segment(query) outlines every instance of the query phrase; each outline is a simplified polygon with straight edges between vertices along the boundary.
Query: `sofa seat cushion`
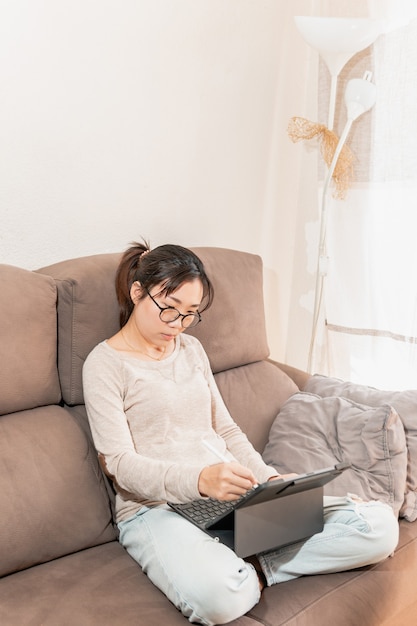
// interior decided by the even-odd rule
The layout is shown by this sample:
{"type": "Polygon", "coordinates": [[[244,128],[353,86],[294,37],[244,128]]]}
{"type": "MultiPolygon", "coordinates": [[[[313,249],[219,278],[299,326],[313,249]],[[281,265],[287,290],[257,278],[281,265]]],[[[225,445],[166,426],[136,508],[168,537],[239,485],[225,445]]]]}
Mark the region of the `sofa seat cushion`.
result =
{"type": "MultiPolygon", "coordinates": [[[[171,626],[185,626],[188,622],[182,615],[152,583],[116,540],[109,543],[73,554],[0,579],[0,623],[9,626],[27,626],[31,625],[54,626],[160,626],[164,624],[171,626]]],[[[256,622],[246,616],[232,622],[233,626],[255,626],[256,622]]]]}
{"type": "Polygon", "coordinates": [[[322,398],[317,395],[305,392],[299,392],[291,397],[282,408],[272,426],[268,443],[264,451],[264,460],[275,467],[279,473],[295,472],[304,473],[343,462],[351,463],[351,467],[325,486],[324,493],[328,495],[342,495],[351,492],[365,499],[378,499],[389,504],[397,515],[403,503],[407,469],[407,452],[404,428],[399,416],[391,406],[370,407],[356,403],[345,398],[333,397],[322,398]]]}
{"type": "MultiPolygon", "coordinates": [[[[0,623],[9,626],[29,626],[41,624],[45,626],[111,626],[120,624],[124,626],[185,626],[188,622],[147,578],[117,541],[109,542],[0,579],[0,623]]],[[[415,592],[414,570],[417,557],[417,525],[400,520],[400,541],[395,556],[375,566],[336,574],[305,577],[265,589],[260,602],[246,615],[230,623],[230,626],[252,626],[263,624],[278,626],[310,626],[315,623],[324,626],[349,626],[394,623],[393,617],[404,612],[407,619],[400,624],[411,624],[408,608],[414,602],[415,592]]]]}
{"type": "Polygon", "coordinates": [[[0,526],[0,577],[8,574],[89,547],[114,540],[115,534],[112,522],[110,504],[96,455],[81,428],[67,410],[58,406],[48,406],[6,415],[0,417],[0,478],[2,522],[0,526]]]}

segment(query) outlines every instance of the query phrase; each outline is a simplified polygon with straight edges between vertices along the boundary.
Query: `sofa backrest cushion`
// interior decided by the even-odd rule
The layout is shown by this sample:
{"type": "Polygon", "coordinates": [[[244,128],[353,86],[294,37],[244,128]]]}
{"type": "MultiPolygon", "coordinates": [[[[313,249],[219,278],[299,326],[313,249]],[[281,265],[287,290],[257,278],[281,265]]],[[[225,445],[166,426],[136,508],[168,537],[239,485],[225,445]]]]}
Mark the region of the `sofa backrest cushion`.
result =
{"type": "Polygon", "coordinates": [[[202,343],[209,357],[212,370],[216,373],[265,359],[269,354],[266,334],[263,292],[263,271],[261,258],[253,254],[223,248],[201,247],[192,249],[202,260],[214,287],[214,303],[203,315],[203,321],[189,332],[197,337],[202,343]]]}
{"type": "Polygon", "coordinates": [[[0,326],[1,330],[0,353],[1,370],[0,375],[0,415],[44,405],[57,404],[61,399],[56,358],[56,284],[51,278],[9,265],[0,265],[0,326]]]}
{"type": "Polygon", "coordinates": [[[98,464],[97,456],[81,427],[68,410],[58,406],[48,406],[2,416],[0,420],[0,487],[1,493],[0,558],[0,577],[80,550],[114,540],[116,536],[112,523],[110,506],[107,492],[98,464]]]}
{"type": "Polygon", "coordinates": [[[215,375],[217,385],[229,411],[258,452],[262,453],[267,442],[270,429],[278,412],[284,404],[291,396],[299,391],[298,387],[290,377],[272,363],[265,360],[220,372],[215,375]]]}
{"type": "Polygon", "coordinates": [[[58,263],[37,271],[51,276],[56,282],[58,294],[57,312],[58,318],[58,368],[64,402],[69,405],[83,404],[82,379],[82,366],[87,355],[99,342],[113,335],[119,328],[118,318],[119,314],[114,285],[116,269],[120,258],[120,254],[104,254],[78,258],[58,263]]]}
{"type": "MultiPolygon", "coordinates": [[[[264,314],[262,264],[260,257],[252,254],[219,248],[192,248],[200,256],[214,285],[215,295],[212,307],[203,313],[203,321],[192,332],[202,343],[208,355],[213,371],[218,372],[265,359],[268,355],[264,314]]],[[[121,254],[105,254],[69,260],[38,270],[52,277],[57,281],[58,297],[58,360],[61,385],[64,401],[70,405],[83,404],[82,381],[82,366],[86,357],[95,345],[115,333],[119,327],[119,316],[114,284],[115,273],[121,254]]]]}

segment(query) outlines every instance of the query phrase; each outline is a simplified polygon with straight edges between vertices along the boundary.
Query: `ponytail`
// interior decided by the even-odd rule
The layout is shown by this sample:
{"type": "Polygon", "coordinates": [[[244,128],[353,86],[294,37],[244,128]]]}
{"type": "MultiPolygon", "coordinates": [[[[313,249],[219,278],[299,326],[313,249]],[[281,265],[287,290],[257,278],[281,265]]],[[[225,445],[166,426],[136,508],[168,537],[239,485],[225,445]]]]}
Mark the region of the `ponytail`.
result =
{"type": "Polygon", "coordinates": [[[124,326],[132,313],[134,306],[130,294],[131,286],[135,281],[138,268],[142,256],[150,251],[147,242],[141,243],[133,242],[132,246],[127,249],[124,253],[119,264],[116,275],[116,293],[120,311],[120,327],[124,326]]]}

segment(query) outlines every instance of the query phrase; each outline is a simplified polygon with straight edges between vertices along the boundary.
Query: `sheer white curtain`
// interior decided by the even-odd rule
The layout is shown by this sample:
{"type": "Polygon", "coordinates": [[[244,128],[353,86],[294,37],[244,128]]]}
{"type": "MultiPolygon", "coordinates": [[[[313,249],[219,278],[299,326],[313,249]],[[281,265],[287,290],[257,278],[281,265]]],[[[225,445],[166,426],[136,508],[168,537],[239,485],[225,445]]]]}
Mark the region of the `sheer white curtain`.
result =
{"type": "MultiPolygon", "coordinates": [[[[355,179],[344,200],[329,199],[327,246],[329,262],[320,327],[313,355],[313,371],[383,388],[417,388],[417,80],[417,9],[408,2],[370,2],[370,11],[385,12],[393,28],[378,38],[373,46],[347,65],[341,76],[340,92],[349,78],[362,77],[364,68],[371,70],[377,89],[377,102],[373,110],[354,123],[349,141],[356,158],[355,179]]],[[[340,101],[338,108],[339,134],[343,126],[343,105],[340,101]]]]}

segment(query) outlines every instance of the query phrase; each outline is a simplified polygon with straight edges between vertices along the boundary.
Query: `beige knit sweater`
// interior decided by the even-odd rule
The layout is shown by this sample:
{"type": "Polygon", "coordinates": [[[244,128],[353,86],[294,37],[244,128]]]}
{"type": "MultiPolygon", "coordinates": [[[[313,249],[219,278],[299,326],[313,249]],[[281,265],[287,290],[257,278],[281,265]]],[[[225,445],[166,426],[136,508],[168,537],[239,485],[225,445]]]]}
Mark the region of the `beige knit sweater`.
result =
{"type": "Polygon", "coordinates": [[[221,397],[212,374],[207,356],[198,340],[192,336],[181,334],[176,340],[174,352],[165,360],[152,362],[140,360],[132,355],[114,350],[105,342],[100,343],[87,357],[83,370],[83,382],[86,407],[96,449],[104,455],[108,471],[114,478],[116,493],[116,522],[120,521],[133,515],[142,505],[151,506],[168,501],[182,502],[201,497],[198,490],[198,480],[201,470],[208,464],[218,463],[219,459],[201,443],[205,439],[230,459],[234,459],[251,469],[260,483],[277,473],[272,467],[266,465],[231,417],[221,397]]]}

